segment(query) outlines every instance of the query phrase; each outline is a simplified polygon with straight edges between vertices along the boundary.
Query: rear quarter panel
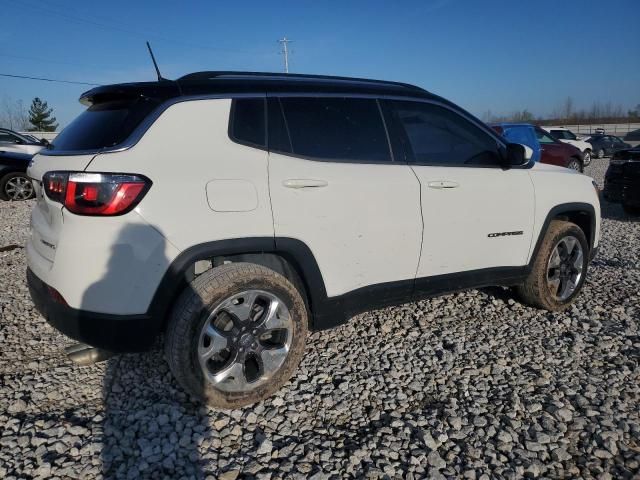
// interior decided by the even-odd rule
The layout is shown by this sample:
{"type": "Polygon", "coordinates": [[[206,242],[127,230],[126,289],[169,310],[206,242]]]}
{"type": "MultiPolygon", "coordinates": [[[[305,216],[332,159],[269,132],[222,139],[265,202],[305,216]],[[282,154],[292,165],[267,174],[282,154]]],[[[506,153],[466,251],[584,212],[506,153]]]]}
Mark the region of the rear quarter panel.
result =
{"type": "Polygon", "coordinates": [[[247,237],[273,237],[274,233],[268,185],[268,151],[235,143],[227,136],[231,99],[207,99],[180,102],[169,106],[149,128],[137,144],[125,151],[97,155],[87,168],[87,171],[136,173],[145,175],[154,183],[136,210],[145,219],[180,251],[194,245],[217,240],[247,237]]]}

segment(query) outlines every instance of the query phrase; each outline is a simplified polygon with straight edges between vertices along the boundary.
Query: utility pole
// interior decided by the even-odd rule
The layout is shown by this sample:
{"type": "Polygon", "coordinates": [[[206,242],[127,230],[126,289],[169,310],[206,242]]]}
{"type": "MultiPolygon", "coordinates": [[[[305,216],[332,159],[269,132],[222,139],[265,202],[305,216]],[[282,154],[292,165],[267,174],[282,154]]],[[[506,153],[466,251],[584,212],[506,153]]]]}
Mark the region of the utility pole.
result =
{"type": "Polygon", "coordinates": [[[284,58],[284,65],[285,73],[289,73],[288,51],[288,45],[286,45],[292,41],[290,40],[285,37],[282,37],[284,38],[277,41],[282,44],[282,49],[281,54],[283,54],[284,58]]]}

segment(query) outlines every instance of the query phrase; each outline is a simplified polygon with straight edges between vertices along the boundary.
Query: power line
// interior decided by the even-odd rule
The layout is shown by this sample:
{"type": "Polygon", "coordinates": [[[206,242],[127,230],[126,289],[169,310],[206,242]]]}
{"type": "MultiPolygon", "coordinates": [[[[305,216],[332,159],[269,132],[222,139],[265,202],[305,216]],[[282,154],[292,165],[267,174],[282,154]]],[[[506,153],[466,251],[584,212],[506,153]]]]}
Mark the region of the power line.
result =
{"type": "Polygon", "coordinates": [[[14,6],[26,7],[35,11],[43,11],[75,23],[83,23],[109,30],[113,30],[140,38],[154,38],[161,41],[175,44],[190,48],[208,50],[227,53],[252,55],[256,52],[219,48],[193,43],[171,38],[165,36],[154,32],[139,30],[133,30],[129,28],[125,28],[119,25],[100,22],[84,17],[61,12],[55,9],[50,8],[49,5],[42,5],[41,3],[20,2],[13,0],[14,6]]]}
{"type": "Polygon", "coordinates": [[[34,80],[52,82],[70,84],[84,85],[91,86],[98,86],[101,84],[94,83],[74,81],[62,80],[56,79],[52,79],[41,77],[35,77],[19,75],[0,73],[0,76],[5,77],[13,78],[34,80]]]}
{"type": "Polygon", "coordinates": [[[282,49],[281,53],[284,57],[284,65],[285,73],[289,73],[288,49],[288,43],[293,42],[285,37],[277,41],[282,44],[282,49]]]}

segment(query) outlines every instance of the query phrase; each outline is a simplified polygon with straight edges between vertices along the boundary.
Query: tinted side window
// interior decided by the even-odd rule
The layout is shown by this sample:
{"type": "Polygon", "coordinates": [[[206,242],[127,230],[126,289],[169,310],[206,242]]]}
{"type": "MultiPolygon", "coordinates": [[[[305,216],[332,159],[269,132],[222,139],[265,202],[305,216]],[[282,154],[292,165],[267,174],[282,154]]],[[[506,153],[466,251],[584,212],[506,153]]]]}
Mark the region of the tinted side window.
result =
{"type": "Polygon", "coordinates": [[[376,99],[342,98],[281,98],[280,101],[285,119],[285,125],[290,137],[291,153],[323,160],[362,161],[380,162],[390,161],[391,157],[386,132],[376,99]]]}
{"type": "Polygon", "coordinates": [[[265,100],[262,98],[244,98],[242,99],[234,99],[232,103],[230,118],[229,135],[231,139],[239,143],[252,145],[260,147],[266,147],[265,106],[265,100]]]}
{"type": "Polygon", "coordinates": [[[415,162],[424,164],[441,165],[499,165],[498,142],[486,132],[451,110],[433,104],[414,102],[396,101],[393,106],[399,121],[404,129],[415,162]]]}
{"type": "Polygon", "coordinates": [[[538,128],[535,129],[539,143],[544,144],[551,144],[555,143],[555,142],[554,138],[553,138],[543,130],[538,128]]]}
{"type": "Polygon", "coordinates": [[[15,143],[15,142],[18,138],[11,134],[4,132],[0,132],[0,143],[15,143]]]}
{"type": "Polygon", "coordinates": [[[52,149],[68,151],[89,150],[98,150],[102,148],[114,146],[124,141],[142,121],[160,102],[149,98],[143,98],[132,101],[128,100],[109,101],[91,106],[66,127],[52,142],[52,149]]]}
{"type": "Polygon", "coordinates": [[[291,141],[284,118],[281,105],[278,98],[270,98],[267,100],[268,110],[268,146],[269,150],[284,153],[292,153],[291,141]]]}

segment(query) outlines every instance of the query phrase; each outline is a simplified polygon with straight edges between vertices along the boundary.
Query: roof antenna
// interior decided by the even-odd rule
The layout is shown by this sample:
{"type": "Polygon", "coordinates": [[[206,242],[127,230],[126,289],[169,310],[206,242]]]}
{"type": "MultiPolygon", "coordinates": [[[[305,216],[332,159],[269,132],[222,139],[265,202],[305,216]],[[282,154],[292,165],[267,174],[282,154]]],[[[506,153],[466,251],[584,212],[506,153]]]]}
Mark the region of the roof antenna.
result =
{"type": "Polygon", "coordinates": [[[146,44],[149,52],[156,71],[158,80],[160,82],[165,80],[167,79],[163,78],[161,74],[157,63],[149,42],[147,40],[146,44]]]}

